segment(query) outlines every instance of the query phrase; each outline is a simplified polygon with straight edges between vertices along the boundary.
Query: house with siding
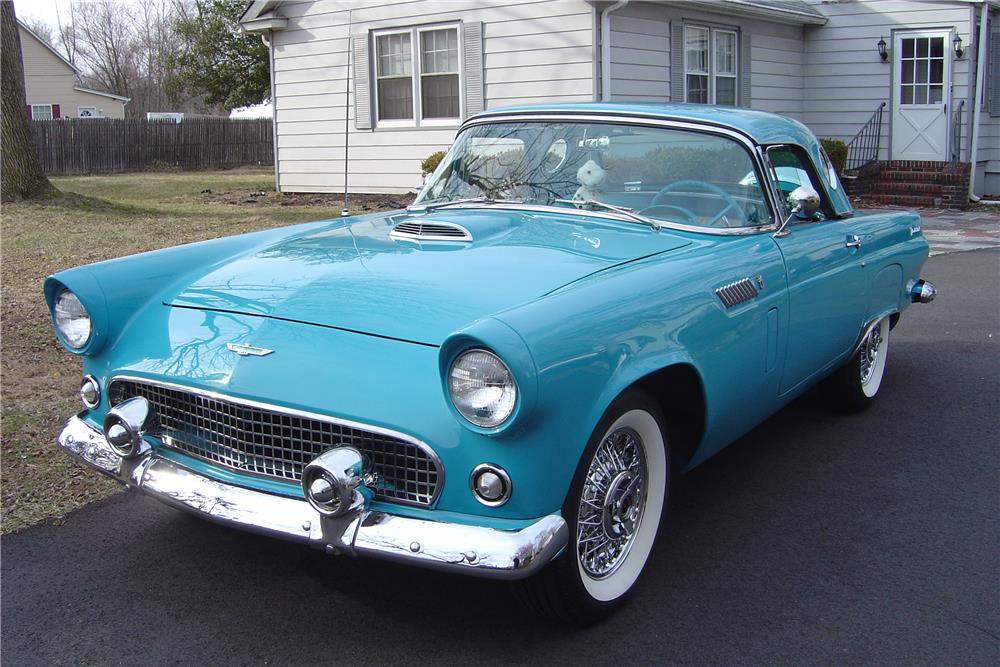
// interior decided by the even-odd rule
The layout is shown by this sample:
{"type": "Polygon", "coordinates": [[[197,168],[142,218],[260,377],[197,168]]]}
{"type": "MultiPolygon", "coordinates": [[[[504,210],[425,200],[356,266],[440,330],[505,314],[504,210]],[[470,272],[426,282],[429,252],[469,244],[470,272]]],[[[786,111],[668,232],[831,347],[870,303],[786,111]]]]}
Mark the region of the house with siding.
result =
{"type": "Polygon", "coordinates": [[[30,29],[19,21],[18,25],[23,61],[27,112],[30,119],[47,120],[66,118],[94,118],[98,117],[123,118],[125,106],[130,98],[88,89],[79,84],[79,70],[61,54],[50,46],[30,29]]]}
{"type": "Polygon", "coordinates": [[[305,0],[253,0],[242,17],[242,28],[269,44],[278,190],[289,192],[344,192],[407,192],[420,184],[420,160],[449,145],[463,119],[482,110],[520,104],[601,100],[659,102],[676,101],[754,107],[804,121],[818,136],[840,139],[851,145],[848,180],[859,175],[871,192],[900,204],[964,203],[971,176],[975,194],[1000,194],[1000,0],[696,0],[599,2],[591,0],[305,0]],[[345,154],[351,164],[345,181],[345,154]]]}

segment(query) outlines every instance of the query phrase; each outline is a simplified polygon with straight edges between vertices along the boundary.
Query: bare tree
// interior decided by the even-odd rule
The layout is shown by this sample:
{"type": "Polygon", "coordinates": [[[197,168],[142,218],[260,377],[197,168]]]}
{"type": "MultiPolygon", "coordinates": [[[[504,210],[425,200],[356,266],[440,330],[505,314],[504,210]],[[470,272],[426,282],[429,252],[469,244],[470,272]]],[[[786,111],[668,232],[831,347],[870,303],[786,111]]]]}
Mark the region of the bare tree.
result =
{"type": "Polygon", "coordinates": [[[55,48],[57,43],[52,26],[48,22],[43,19],[37,18],[20,21],[39,38],[51,47],[55,48]]]}
{"type": "Polygon", "coordinates": [[[56,191],[45,176],[34,150],[27,113],[21,45],[13,2],[0,2],[0,51],[3,55],[0,64],[0,141],[4,149],[0,152],[0,201],[6,202],[49,195],[56,191]]]}
{"type": "Polygon", "coordinates": [[[94,0],[86,2],[74,2],[74,8],[78,50],[77,55],[78,65],[82,65],[88,78],[96,82],[98,87],[117,95],[130,96],[138,69],[135,60],[135,22],[134,13],[136,5],[118,0],[94,0]]]}

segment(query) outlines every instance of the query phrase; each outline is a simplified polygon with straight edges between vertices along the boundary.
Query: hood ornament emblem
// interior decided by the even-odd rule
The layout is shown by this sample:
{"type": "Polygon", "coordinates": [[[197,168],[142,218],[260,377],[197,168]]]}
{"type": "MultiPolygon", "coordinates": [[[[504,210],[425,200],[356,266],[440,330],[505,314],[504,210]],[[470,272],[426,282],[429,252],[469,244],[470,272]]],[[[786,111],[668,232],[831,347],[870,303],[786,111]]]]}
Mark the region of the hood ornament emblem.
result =
{"type": "Polygon", "coordinates": [[[274,350],[268,349],[247,344],[240,343],[228,342],[226,345],[227,349],[241,356],[265,356],[274,352],[274,350]]]}

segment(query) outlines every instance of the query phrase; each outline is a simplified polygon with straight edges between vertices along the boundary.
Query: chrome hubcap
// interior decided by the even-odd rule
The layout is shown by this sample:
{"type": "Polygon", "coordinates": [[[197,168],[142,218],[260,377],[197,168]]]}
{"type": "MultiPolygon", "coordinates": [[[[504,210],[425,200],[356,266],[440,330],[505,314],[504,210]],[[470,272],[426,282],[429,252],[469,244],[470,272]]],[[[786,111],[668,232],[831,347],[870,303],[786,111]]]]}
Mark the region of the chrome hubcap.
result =
{"type": "Polygon", "coordinates": [[[585,572],[593,578],[604,578],[613,573],[625,559],[641,522],[646,502],[647,476],[645,453],[641,438],[635,430],[625,427],[610,433],[598,448],[592,461],[584,484],[579,510],[577,549],[580,562],[585,572]]]}
{"type": "Polygon", "coordinates": [[[863,385],[867,384],[872,378],[876,367],[880,350],[883,340],[881,333],[881,324],[875,326],[872,330],[866,337],[860,349],[860,367],[861,381],[863,385]]]}

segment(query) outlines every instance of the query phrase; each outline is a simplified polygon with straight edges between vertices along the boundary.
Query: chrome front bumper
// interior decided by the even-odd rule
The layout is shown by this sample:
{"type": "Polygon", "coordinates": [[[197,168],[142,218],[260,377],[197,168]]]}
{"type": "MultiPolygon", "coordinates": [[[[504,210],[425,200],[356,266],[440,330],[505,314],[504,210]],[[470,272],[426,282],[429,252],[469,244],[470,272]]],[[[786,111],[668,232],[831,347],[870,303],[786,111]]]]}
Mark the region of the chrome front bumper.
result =
{"type": "Polygon", "coordinates": [[[363,508],[339,518],[324,517],[303,499],[274,495],[221,482],[194,472],[158,455],[152,448],[131,459],[123,459],[108,444],[103,433],[76,416],[66,423],[56,442],[74,457],[125,484],[172,506],[230,526],[315,546],[333,554],[366,555],[436,569],[502,579],[518,579],[532,575],[561,552],[569,540],[566,522],[559,515],[548,515],[522,530],[511,531],[409,518],[363,508]]]}

